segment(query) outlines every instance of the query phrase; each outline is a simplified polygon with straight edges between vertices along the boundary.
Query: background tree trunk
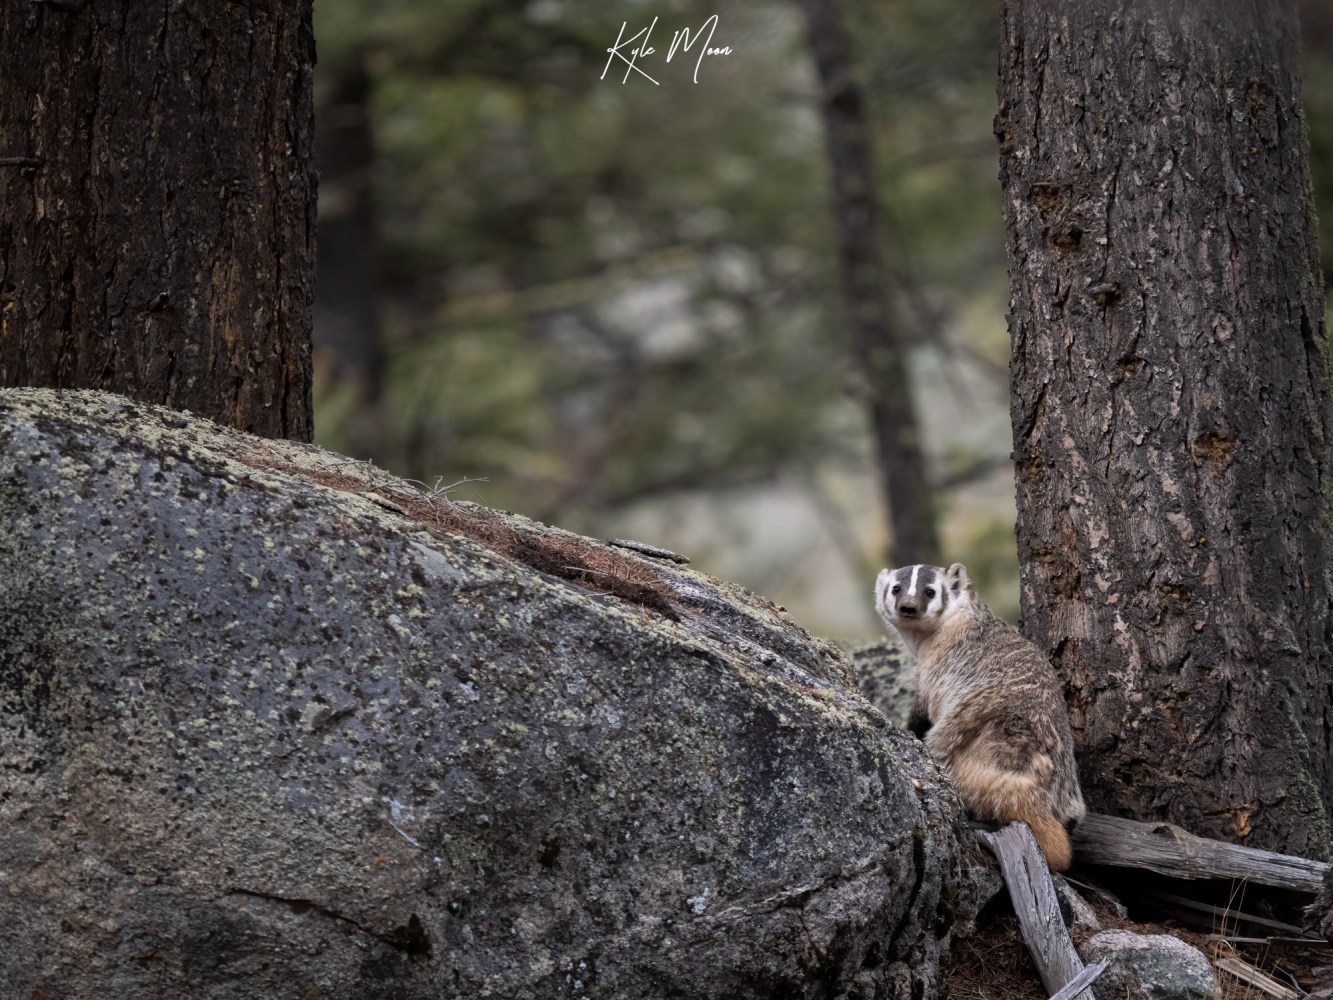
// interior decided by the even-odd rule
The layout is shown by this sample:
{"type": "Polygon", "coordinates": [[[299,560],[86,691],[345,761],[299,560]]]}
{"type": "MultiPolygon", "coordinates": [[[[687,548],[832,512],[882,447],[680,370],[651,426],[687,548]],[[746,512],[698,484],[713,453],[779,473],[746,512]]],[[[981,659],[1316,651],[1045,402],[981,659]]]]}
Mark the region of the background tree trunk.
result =
{"type": "Polygon", "coordinates": [[[1296,15],[1292,3],[1118,2],[1094,5],[1009,0],[1004,6],[998,119],[1011,288],[1012,396],[1024,630],[1053,656],[1070,688],[1074,722],[1081,735],[1081,774],[1093,808],[1143,818],[1170,818],[1197,832],[1313,857],[1328,855],[1333,666],[1330,653],[1329,372],[1299,88],[1296,15]]]}
{"type": "Polygon", "coordinates": [[[862,91],[854,72],[852,51],[837,5],[823,0],[802,0],[809,40],[821,87],[821,108],[833,194],[837,242],[841,259],[846,316],[851,328],[856,356],[865,377],[881,491],[888,509],[890,564],[937,563],[940,558],[935,513],[926,476],[921,440],[906,363],[908,349],[895,327],[886,291],[887,279],[880,253],[876,179],[870,129],[862,91]]]}
{"type": "Polygon", "coordinates": [[[320,124],[316,141],[316,161],[320,175],[320,249],[317,273],[313,337],[316,348],[339,377],[353,382],[367,404],[377,403],[380,397],[385,356],[380,334],[377,279],[377,239],[372,177],[375,164],[375,144],[370,105],[372,85],[363,53],[359,53],[330,80],[328,96],[319,106],[320,124]]]}
{"type": "Polygon", "coordinates": [[[310,440],[310,313],[313,293],[315,179],[311,168],[313,44],[310,1],[201,4],[178,0],[48,4],[0,0],[0,180],[0,384],[107,389],[194,412],[263,435],[310,440]]]}

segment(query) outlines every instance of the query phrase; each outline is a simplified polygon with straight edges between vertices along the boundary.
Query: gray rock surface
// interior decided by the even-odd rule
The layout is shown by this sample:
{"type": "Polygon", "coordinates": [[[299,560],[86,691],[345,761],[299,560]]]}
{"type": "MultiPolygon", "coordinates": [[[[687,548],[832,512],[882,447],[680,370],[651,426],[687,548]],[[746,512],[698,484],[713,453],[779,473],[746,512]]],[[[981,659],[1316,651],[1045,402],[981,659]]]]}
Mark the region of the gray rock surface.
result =
{"type": "Polygon", "coordinates": [[[1094,935],[1078,950],[1085,963],[1092,964],[1104,958],[1109,959],[1109,966],[1096,982],[1094,991],[1098,997],[1112,997],[1124,1000],[1210,1000],[1217,996],[1217,984],[1210,962],[1202,952],[1177,938],[1167,935],[1143,935],[1123,930],[1107,930],[1094,935]]]}
{"type": "Polygon", "coordinates": [[[0,980],[11,995],[68,998],[392,998],[933,997],[942,947],[975,906],[960,809],[917,744],[858,698],[848,658],[804,633],[767,601],[674,564],[440,497],[428,500],[384,474],[310,447],[262,441],[169,411],[98,393],[0,390],[0,980]]]}
{"type": "Polygon", "coordinates": [[[1053,872],[1051,878],[1066,926],[1075,941],[1082,940],[1102,930],[1102,925],[1095,912],[1089,904],[1061,874],[1053,872]]]}

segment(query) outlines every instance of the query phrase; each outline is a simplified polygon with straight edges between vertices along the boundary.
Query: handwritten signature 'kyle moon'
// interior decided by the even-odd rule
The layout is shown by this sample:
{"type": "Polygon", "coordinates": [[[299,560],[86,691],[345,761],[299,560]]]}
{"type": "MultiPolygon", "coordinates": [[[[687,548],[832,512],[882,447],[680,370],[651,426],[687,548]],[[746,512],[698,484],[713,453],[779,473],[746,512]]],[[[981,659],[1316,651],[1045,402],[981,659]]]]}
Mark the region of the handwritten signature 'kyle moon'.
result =
{"type": "MultiPolygon", "coordinates": [[[[600,79],[605,79],[607,73],[617,58],[627,66],[621,84],[626,82],[632,72],[636,72],[658,86],[658,81],[636,64],[638,60],[654,54],[657,50],[649,44],[651,33],[658,20],[656,16],[650,25],[626,39],[627,22],[623,22],[615,45],[607,49],[609,56],[600,79]],[[624,50],[629,47],[628,55],[624,50]]],[[[665,61],[669,63],[680,48],[687,54],[696,43],[701,43],[696,61],[693,78],[696,85],[699,68],[705,56],[717,56],[731,54],[733,50],[728,46],[712,47],[711,42],[719,20],[718,15],[714,14],[705,21],[694,34],[687,28],[676,31],[669,46],[665,61]]]]}

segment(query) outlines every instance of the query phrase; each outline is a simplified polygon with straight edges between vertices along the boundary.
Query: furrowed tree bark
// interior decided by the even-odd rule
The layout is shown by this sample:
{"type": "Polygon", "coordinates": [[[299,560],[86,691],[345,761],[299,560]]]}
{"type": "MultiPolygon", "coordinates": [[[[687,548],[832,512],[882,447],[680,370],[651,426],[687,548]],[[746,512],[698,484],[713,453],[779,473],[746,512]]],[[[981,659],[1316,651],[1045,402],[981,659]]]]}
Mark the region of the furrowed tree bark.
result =
{"type": "Polygon", "coordinates": [[[1295,5],[1267,0],[1203,4],[1125,0],[1096,5],[1010,0],[1003,5],[999,137],[1011,288],[1012,396],[1024,631],[1050,653],[1066,680],[1081,748],[1081,779],[1092,805],[1105,812],[1172,821],[1211,836],[1319,859],[1329,857],[1333,657],[1330,653],[1329,369],[1300,96],[1295,5]]]}
{"type": "Polygon", "coordinates": [[[49,3],[0,0],[0,159],[0,222],[0,385],[101,388],[192,411],[238,428],[273,437],[311,439],[310,315],[313,291],[315,177],[311,165],[313,44],[310,1],[202,4],[182,0],[49,3]]]}
{"type": "Polygon", "coordinates": [[[853,72],[853,53],[836,4],[820,0],[802,0],[809,40],[821,87],[821,108],[831,180],[846,313],[851,328],[856,356],[865,376],[878,470],[888,513],[890,564],[897,565],[940,562],[935,512],[927,479],[921,440],[906,363],[907,349],[895,326],[885,288],[887,281],[881,258],[874,161],[869,122],[861,87],[853,72]]]}

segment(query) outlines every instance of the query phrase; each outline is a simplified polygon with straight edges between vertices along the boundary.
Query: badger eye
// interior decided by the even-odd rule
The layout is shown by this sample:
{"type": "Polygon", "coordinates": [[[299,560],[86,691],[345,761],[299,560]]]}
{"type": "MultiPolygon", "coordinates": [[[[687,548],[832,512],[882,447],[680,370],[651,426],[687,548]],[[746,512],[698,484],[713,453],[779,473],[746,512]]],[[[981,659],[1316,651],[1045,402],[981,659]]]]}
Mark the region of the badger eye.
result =
{"type": "Polygon", "coordinates": [[[936,595],[936,591],[933,587],[929,587],[924,590],[925,595],[928,600],[933,599],[936,595]]]}
{"type": "Polygon", "coordinates": [[[891,588],[891,594],[896,595],[900,592],[900,585],[894,584],[891,588]]]}

